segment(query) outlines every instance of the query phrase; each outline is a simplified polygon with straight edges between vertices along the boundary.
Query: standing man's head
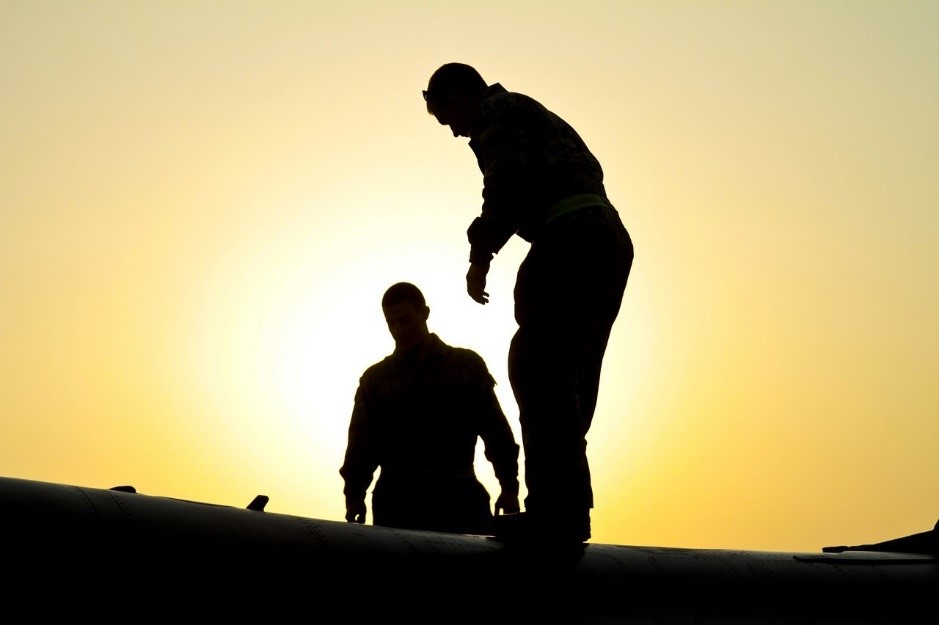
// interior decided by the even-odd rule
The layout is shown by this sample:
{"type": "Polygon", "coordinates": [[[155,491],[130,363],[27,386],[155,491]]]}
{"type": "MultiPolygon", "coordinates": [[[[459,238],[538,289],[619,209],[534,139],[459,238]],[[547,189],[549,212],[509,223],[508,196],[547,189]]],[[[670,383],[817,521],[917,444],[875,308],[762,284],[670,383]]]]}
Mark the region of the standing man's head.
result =
{"type": "Polygon", "coordinates": [[[382,299],[382,308],[388,328],[396,344],[396,351],[407,352],[419,350],[429,345],[431,338],[427,323],[430,310],[427,305],[423,294],[417,286],[406,282],[398,282],[387,289],[382,299]]]}
{"type": "Polygon", "coordinates": [[[433,115],[441,125],[449,126],[455,137],[461,136],[469,137],[472,126],[478,116],[480,104],[484,98],[488,85],[475,68],[461,63],[446,63],[433,73],[423,94],[428,112],[433,115]]]}

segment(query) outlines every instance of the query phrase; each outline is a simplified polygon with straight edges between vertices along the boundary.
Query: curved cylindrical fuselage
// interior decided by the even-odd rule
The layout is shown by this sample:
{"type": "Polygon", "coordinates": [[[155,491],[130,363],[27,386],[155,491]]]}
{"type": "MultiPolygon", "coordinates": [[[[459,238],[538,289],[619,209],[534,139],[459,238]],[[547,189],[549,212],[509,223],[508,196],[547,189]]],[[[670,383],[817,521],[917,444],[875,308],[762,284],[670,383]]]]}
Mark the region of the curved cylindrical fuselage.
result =
{"type": "Polygon", "coordinates": [[[589,544],[576,548],[545,545],[512,546],[486,537],[403,530],[300,517],[127,492],[0,477],[0,506],[8,576],[5,612],[16,622],[85,621],[105,622],[471,623],[621,623],[625,624],[748,623],[939,623],[939,576],[934,555],[854,551],[834,554],[711,550],[589,544]]]}

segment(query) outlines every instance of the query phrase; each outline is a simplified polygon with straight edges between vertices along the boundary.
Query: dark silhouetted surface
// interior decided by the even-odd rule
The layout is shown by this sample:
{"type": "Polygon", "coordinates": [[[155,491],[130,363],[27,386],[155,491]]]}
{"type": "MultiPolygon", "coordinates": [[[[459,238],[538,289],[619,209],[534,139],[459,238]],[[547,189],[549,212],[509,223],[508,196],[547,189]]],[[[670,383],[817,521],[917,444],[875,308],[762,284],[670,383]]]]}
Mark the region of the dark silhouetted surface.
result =
{"type": "Polygon", "coordinates": [[[691,623],[803,625],[907,625],[939,622],[938,577],[935,554],[859,552],[807,554],[587,544],[563,547],[551,544],[521,549],[482,537],[388,528],[314,519],[128,492],[0,477],[0,515],[4,545],[4,623],[265,623],[446,625],[543,623],[568,624],[687,625],[691,623]]]}

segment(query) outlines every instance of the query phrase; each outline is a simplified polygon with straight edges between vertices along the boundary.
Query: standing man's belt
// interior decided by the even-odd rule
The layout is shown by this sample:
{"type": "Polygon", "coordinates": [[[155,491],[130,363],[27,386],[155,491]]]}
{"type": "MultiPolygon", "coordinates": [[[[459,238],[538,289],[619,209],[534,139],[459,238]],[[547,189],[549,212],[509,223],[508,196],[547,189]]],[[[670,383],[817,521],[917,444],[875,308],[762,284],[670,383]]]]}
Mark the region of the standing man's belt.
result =
{"type": "Polygon", "coordinates": [[[547,212],[546,223],[560,216],[581,208],[592,206],[610,206],[609,201],[603,197],[599,195],[591,193],[585,193],[567,197],[553,204],[549,207],[547,212]]]}

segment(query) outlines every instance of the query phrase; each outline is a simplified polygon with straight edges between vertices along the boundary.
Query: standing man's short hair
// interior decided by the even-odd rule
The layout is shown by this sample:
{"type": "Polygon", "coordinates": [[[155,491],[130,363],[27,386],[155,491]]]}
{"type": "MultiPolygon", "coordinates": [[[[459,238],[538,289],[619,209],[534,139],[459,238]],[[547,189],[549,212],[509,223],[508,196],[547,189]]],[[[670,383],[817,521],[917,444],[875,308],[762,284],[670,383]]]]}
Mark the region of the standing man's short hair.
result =
{"type": "Polygon", "coordinates": [[[430,77],[427,88],[423,93],[428,112],[432,113],[437,106],[445,101],[450,95],[463,94],[475,99],[482,99],[488,85],[476,69],[469,65],[455,62],[445,64],[438,68],[430,77]]]}
{"type": "Polygon", "coordinates": [[[427,305],[423,294],[419,288],[412,283],[404,282],[398,282],[387,289],[383,296],[381,304],[383,308],[405,302],[410,302],[418,311],[427,305]]]}

